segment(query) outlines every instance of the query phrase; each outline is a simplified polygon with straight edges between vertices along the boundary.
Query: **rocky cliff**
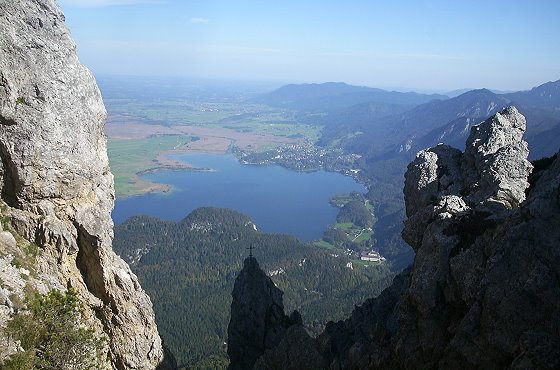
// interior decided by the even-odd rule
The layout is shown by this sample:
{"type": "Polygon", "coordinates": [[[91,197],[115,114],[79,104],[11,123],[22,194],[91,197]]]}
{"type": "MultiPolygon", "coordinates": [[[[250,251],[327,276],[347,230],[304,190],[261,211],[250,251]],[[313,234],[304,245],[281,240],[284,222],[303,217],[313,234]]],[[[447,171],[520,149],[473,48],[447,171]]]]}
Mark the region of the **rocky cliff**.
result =
{"type": "Polygon", "coordinates": [[[533,166],[527,161],[528,149],[522,138],[526,120],[514,107],[505,109],[481,124],[472,128],[464,153],[448,146],[441,145],[419,152],[407,169],[404,188],[407,218],[402,236],[416,251],[414,264],[396,277],[392,285],[377,298],[369,300],[355,310],[347,321],[328,324],[324,333],[311,342],[303,335],[286,335],[278,346],[265,352],[258,361],[262,368],[275,369],[325,368],[330,369],[434,369],[477,369],[528,368],[551,369],[560,367],[560,234],[560,160],[556,157],[540,161],[530,177],[533,166]],[[308,351],[297,350],[297,343],[307,343],[308,351]],[[284,359],[282,366],[278,366],[278,358],[284,359]]]}
{"type": "Polygon", "coordinates": [[[240,370],[251,369],[259,357],[263,355],[264,351],[276,347],[286,334],[286,329],[293,324],[292,319],[301,325],[301,318],[296,311],[291,318],[285,315],[282,297],[283,293],[260,268],[255,258],[251,256],[245,259],[243,268],[235,280],[234,289],[232,293],[231,318],[228,327],[228,353],[230,360],[229,370],[240,370]]]}
{"type": "Polygon", "coordinates": [[[106,113],[99,91],[91,74],[78,60],[74,44],[64,23],[64,17],[54,0],[0,0],[0,180],[2,221],[4,230],[0,236],[0,326],[4,323],[28,291],[34,289],[40,292],[71,287],[77,290],[87,308],[86,321],[107,336],[108,367],[122,369],[154,369],[162,358],[163,352],[150,301],[129,268],[111,249],[113,226],[110,214],[114,201],[113,178],[109,169],[103,128],[106,113]],[[31,254],[30,247],[35,245],[39,248],[31,254]],[[14,258],[26,263],[14,263],[14,258]]]}

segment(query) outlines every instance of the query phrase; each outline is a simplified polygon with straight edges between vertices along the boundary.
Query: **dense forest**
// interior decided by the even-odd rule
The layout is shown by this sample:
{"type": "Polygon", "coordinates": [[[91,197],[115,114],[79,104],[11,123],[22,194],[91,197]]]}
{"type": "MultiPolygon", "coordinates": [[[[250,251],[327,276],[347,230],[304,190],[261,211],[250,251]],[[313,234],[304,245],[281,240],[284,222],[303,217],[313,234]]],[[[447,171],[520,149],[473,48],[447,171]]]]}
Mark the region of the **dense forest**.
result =
{"type": "Polygon", "coordinates": [[[319,333],[328,320],[338,320],[348,316],[355,304],[376,295],[391,282],[392,274],[388,264],[365,264],[360,261],[352,261],[338,250],[329,250],[303,244],[293,237],[279,234],[263,234],[257,231],[250,219],[239,213],[225,209],[201,208],[194,211],[180,222],[169,222],[145,216],[134,217],[115,228],[114,250],[129,263],[153,301],[157,324],[164,341],[177,357],[179,362],[193,368],[221,368],[227,363],[226,342],[233,282],[251,248],[260,265],[284,293],[284,303],[287,311],[298,309],[302,314],[306,328],[313,334],[319,333]]]}

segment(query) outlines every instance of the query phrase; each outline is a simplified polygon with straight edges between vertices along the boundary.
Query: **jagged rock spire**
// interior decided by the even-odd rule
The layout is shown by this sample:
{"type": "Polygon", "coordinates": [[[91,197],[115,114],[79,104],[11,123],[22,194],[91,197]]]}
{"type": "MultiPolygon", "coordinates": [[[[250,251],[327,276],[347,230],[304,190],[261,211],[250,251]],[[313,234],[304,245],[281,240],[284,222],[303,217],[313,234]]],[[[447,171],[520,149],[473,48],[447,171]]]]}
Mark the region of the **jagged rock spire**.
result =
{"type": "Polygon", "coordinates": [[[228,329],[228,354],[230,358],[229,370],[241,370],[252,369],[255,362],[267,349],[273,348],[281,341],[285,334],[286,328],[290,326],[291,320],[285,315],[282,297],[283,293],[260,268],[257,260],[253,257],[247,257],[244,262],[244,266],[236,279],[232,295],[233,299],[231,307],[231,317],[228,329]]]}

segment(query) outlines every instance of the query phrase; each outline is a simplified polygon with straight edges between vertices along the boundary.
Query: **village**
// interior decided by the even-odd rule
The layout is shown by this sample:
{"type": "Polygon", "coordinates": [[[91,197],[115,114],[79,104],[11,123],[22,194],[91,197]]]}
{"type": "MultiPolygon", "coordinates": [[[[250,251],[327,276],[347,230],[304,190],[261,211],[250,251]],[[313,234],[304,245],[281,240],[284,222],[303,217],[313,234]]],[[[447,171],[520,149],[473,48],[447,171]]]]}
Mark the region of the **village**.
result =
{"type": "Polygon", "coordinates": [[[345,154],[341,151],[318,147],[307,143],[296,143],[278,146],[276,148],[261,152],[252,152],[248,153],[239,151],[235,153],[238,157],[241,163],[246,164],[264,165],[269,164],[277,164],[291,170],[302,171],[317,171],[323,169],[329,171],[342,173],[346,175],[352,176],[359,173],[359,169],[354,168],[354,162],[361,157],[356,154],[345,154]]]}

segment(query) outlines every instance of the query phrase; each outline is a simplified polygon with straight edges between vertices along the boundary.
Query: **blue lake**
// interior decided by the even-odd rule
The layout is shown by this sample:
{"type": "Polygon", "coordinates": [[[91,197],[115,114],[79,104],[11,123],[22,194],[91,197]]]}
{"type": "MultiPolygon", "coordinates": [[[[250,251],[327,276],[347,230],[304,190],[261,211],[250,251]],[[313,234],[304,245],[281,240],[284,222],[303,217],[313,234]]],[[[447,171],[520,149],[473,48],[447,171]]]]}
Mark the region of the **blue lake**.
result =
{"type": "Polygon", "coordinates": [[[231,155],[199,153],[173,157],[197,167],[210,168],[213,171],[164,171],[144,176],[147,180],[171,185],[173,190],[167,194],[150,194],[125,198],[116,200],[112,216],[115,223],[119,224],[134,215],[144,214],[168,220],[180,220],[198,207],[209,206],[233,209],[250,217],[261,232],[283,233],[293,235],[304,241],[318,239],[330,224],[334,222],[338,210],[329,203],[330,196],[354,191],[365,192],[365,188],[351,178],[340,174],[322,171],[307,173],[290,171],[279,166],[264,166],[242,165],[231,155]]]}

